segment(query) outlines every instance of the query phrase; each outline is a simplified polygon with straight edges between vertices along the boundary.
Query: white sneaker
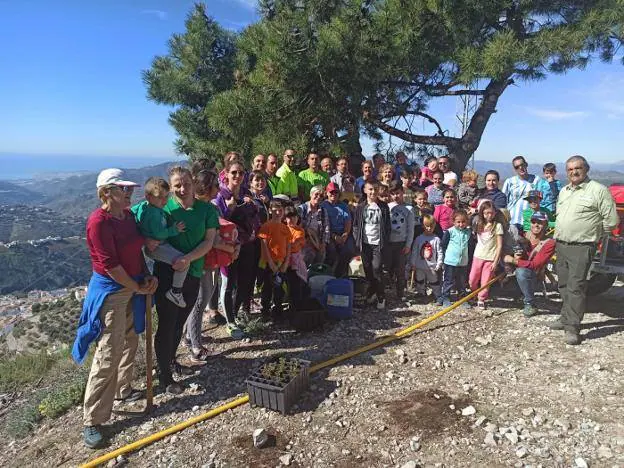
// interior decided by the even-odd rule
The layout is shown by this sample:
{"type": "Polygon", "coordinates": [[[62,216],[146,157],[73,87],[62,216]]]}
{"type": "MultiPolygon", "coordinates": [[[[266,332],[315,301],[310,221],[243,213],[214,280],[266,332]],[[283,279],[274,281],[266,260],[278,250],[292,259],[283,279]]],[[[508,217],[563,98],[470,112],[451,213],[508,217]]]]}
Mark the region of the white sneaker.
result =
{"type": "Polygon", "coordinates": [[[185,308],[186,307],[186,303],[181,292],[177,293],[175,292],[171,289],[170,289],[165,294],[166,298],[176,305],[181,308],[185,308]]]}
{"type": "Polygon", "coordinates": [[[384,310],[385,308],[385,298],[384,300],[378,301],[377,304],[377,309],[380,310],[384,310]]]}
{"type": "Polygon", "coordinates": [[[377,301],[377,299],[376,294],[373,294],[373,295],[367,298],[366,301],[367,303],[371,305],[376,303],[377,301]]]}

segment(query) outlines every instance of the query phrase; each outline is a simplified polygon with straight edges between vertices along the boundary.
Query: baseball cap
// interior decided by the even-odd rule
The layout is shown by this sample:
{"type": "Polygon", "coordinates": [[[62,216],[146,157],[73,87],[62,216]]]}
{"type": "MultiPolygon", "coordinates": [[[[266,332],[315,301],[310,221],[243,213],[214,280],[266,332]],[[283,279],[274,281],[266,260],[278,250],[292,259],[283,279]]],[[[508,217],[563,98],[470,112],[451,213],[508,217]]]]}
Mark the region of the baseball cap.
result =
{"type": "Polygon", "coordinates": [[[96,187],[99,188],[108,185],[112,185],[132,187],[139,187],[140,185],[136,183],[131,181],[125,180],[125,174],[123,170],[115,168],[111,168],[109,169],[105,169],[100,172],[97,178],[96,187]]]}
{"type": "Polygon", "coordinates": [[[545,213],[540,211],[537,211],[533,213],[531,217],[531,221],[548,222],[548,219],[545,213]]]}
{"type": "Polygon", "coordinates": [[[338,191],[339,193],[340,189],[339,187],[335,182],[331,182],[327,185],[326,190],[326,192],[329,193],[334,191],[338,191]]]}
{"type": "Polygon", "coordinates": [[[275,199],[283,201],[290,201],[290,199],[287,195],[283,194],[277,194],[273,196],[273,199],[275,199]]]}
{"type": "Polygon", "coordinates": [[[542,193],[541,191],[537,190],[530,190],[527,195],[527,196],[523,199],[527,201],[532,198],[537,198],[541,200],[543,198],[542,193]]]}

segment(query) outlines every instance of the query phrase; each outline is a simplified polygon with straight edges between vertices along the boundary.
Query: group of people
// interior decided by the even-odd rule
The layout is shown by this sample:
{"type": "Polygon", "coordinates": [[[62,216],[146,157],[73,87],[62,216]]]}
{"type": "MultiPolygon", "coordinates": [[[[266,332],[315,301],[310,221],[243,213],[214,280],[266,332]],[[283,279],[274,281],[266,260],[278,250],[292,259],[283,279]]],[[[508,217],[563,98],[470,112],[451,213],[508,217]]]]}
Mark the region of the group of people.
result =
{"type": "MultiPolygon", "coordinates": [[[[514,271],[524,299],[524,315],[535,315],[534,296],[537,282],[555,251],[563,305],[560,318],[550,327],[565,330],[567,344],[580,344],[579,330],[585,307],[585,279],[600,237],[618,223],[615,205],[606,188],[588,177],[589,165],[582,156],[574,156],[565,163],[569,182],[565,187],[556,177],[555,164],[545,164],[542,177],[529,174],[526,160],[520,155],[511,162],[516,173],[499,188],[500,176],[494,169],[484,173],[485,188],[478,188],[479,175],[473,170],[454,173],[449,156],[427,158],[422,168],[408,162],[406,155],[400,151],[391,165],[378,153],[370,161],[356,155],[336,159],[310,152],[306,168],[297,171],[295,150],[285,150],[280,166],[276,154],[256,155],[249,170],[238,152],[226,153],[219,174],[207,160],[196,161],[191,167],[171,167],[168,180],[152,177],[144,185],[145,199],[131,207],[132,195],[138,184],[125,178],[120,169],[106,169],[99,174],[96,185],[101,205],[87,220],[87,239],[93,270],[72,354],[79,363],[85,359],[90,343],[98,341],[84,399],[84,441],[88,447],[100,447],[104,441],[100,426],[109,419],[114,402],[142,399],[142,393],[130,387],[139,334],[144,328],[145,296],[154,294],[158,325],[154,343],[160,385],[166,393],[181,394],[184,387],[174,378],[193,371],[177,362],[176,355],[182,341],[186,343],[192,365],[206,364],[212,353],[202,345],[201,328],[205,310],[210,321],[224,324],[233,340],[245,337],[237,317],[255,312],[254,290],[261,289],[259,317],[268,322],[279,321],[286,314],[283,305],[287,291],[291,314],[309,294],[308,267],[317,264],[331,265],[335,277],[347,277],[354,257],[360,256],[368,287],[367,302],[384,311],[386,284],[391,277],[400,301],[410,283],[416,295],[448,307],[453,299],[489,283],[499,270],[514,271]],[[549,236],[549,224],[555,227],[554,237],[549,236]],[[155,262],[151,273],[146,258],[155,262]]],[[[489,287],[479,291],[476,307],[486,308],[489,287]]]]}

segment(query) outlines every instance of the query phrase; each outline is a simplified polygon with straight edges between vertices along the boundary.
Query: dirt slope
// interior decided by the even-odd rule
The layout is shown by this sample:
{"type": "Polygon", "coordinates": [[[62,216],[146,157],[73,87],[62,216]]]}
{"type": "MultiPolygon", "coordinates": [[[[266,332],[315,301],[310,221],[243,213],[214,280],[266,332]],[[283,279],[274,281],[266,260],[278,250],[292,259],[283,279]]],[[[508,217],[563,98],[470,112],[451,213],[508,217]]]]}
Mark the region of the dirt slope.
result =
{"type": "MultiPolygon", "coordinates": [[[[460,308],[393,346],[365,354],[313,376],[310,390],[304,394],[293,414],[286,416],[245,405],[154,444],[128,456],[130,466],[237,466],[274,467],[288,462],[292,466],[566,466],[624,466],[624,289],[621,285],[591,302],[583,332],[586,339],[578,348],[563,345],[563,332],[552,332],[543,325],[554,317],[559,304],[552,299],[541,303],[542,314],[526,320],[518,310],[518,301],[499,299],[487,313],[460,308]],[[253,449],[251,433],[262,426],[275,436],[273,447],[253,449]]],[[[318,362],[416,322],[437,310],[429,305],[400,306],[391,300],[390,311],[362,310],[351,320],[326,325],[324,331],[300,335],[283,329],[247,343],[231,342],[220,328],[209,331],[213,346],[222,353],[186,382],[192,386],[179,398],[157,396],[158,407],[152,419],[117,415],[111,426],[113,449],[245,394],[244,380],[250,370],[268,355],[281,352],[318,362]]],[[[0,455],[1,466],[75,466],[105,452],[85,449],[81,441],[81,410],[77,408],[60,419],[40,428],[30,440],[8,443],[0,455]]]]}

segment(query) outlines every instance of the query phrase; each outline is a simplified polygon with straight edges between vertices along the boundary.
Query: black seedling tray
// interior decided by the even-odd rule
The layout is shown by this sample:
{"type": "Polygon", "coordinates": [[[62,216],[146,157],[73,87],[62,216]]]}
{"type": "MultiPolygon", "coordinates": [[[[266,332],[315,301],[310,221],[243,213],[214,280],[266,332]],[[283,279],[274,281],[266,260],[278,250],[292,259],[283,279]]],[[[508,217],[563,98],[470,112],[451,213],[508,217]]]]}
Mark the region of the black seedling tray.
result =
{"type": "Polygon", "coordinates": [[[290,408],[297,400],[301,393],[309,387],[309,371],[310,361],[291,358],[289,362],[296,361],[299,365],[299,371],[298,375],[287,382],[271,380],[265,378],[262,373],[264,366],[277,360],[269,361],[252,373],[246,381],[250,404],[253,406],[259,406],[286,414],[290,408]]]}

